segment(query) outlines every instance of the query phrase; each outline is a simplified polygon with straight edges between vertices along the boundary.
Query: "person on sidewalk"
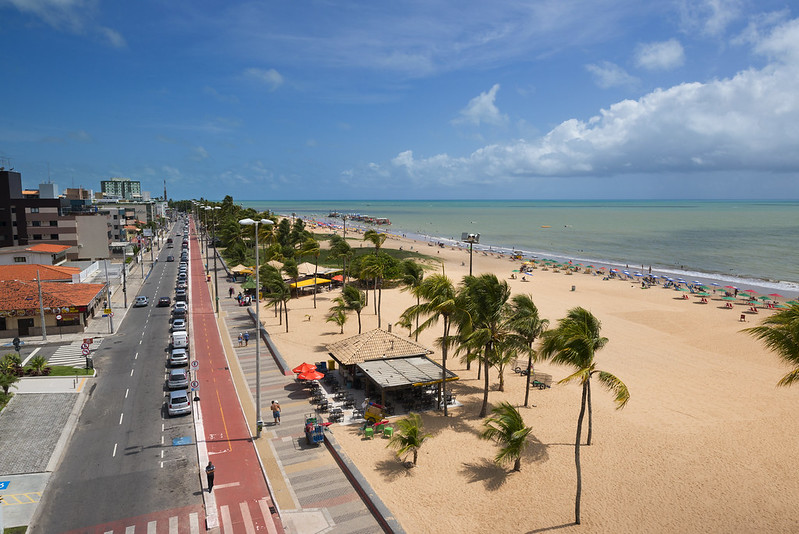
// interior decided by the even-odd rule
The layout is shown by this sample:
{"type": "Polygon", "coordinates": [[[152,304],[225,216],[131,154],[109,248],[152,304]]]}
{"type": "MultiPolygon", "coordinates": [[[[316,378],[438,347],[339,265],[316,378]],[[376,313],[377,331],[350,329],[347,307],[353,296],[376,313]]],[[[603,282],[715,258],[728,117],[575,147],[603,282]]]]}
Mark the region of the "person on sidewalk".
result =
{"type": "Polygon", "coordinates": [[[231,286],[229,289],[229,298],[232,298],[234,293],[234,288],[231,286]]]}
{"type": "Polygon", "coordinates": [[[244,332],[244,335],[243,335],[245,343],[245,346],[248,346],[249,339],[250,337],[249,332],[244,332]]]}
{"type": "Polygon", "coordinates": [[[213,490],[215,467],[211,461],[209,460],[208,464],[205,469],[207,479],[208,489],[209,493],[213,490]]]}
{"type": "Polygon", "coordinates": [[[273,400],[271,404],[271,409],[273,413],[274,423],[277,425],[281,424],[280,423],[280,406],[278,402],[274,400],[273,400]]]}
{"type": "Polygon", "coordinates": [[[238,336],[238,345],[240,348],[243,344],[243,338],[242,333],[239,333],[238,336]]]}

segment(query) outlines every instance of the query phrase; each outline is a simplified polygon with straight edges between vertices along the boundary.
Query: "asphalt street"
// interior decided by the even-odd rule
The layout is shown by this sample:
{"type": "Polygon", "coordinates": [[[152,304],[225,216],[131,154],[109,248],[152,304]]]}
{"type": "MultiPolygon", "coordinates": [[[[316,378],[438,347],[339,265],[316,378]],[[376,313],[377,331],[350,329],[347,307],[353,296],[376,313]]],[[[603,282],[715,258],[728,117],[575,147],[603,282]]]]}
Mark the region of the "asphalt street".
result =
{"type": "MultiPolygon", "coordinates": [[[[160,296],[173,297],[178,264],[163,261],[174,250],[165,248],[139,293],[149,298],[150,306],[130,309],[116,335],[105,340],[94,354],[95,365],[101,377],[91,389],[76,429],[60,464],[52,476],[40,503],[38,516],[29,531],[33,533],[54,533],[86,528],[127,518],[157,514],[173,509],[199,509],[203,505],[191,416],[169,418],[166,412],[166,361],[168,348],[170,308],[154,306],[160,296]]],[[[128,303],[132,303],[136,295],[129,294],[128,303]]]]}

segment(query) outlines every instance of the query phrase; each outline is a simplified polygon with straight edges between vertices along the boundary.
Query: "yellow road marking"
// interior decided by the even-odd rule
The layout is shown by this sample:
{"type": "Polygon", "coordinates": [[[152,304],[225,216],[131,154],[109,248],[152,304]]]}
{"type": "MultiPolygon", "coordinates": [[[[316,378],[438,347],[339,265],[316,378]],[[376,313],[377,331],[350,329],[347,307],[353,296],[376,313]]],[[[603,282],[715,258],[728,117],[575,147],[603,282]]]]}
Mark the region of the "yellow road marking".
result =
{"type": "Polygon", "coordinates": [[[3,499],[0,503],[3,506],[9,506],[27,504],[36,503],[40,501],[41,496],[41,492],[28,492],[30,493],[10,494],[3,494],[3,499]],[[13,498],[13,501],[9,500],[13,498]]]}

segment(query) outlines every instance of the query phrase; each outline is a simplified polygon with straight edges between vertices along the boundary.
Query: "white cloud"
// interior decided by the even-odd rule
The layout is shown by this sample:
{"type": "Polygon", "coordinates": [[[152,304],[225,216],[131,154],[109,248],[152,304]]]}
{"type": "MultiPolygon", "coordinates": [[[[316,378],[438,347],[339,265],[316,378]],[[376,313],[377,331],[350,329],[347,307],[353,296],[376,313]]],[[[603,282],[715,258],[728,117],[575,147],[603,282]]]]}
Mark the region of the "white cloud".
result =
{"type": "Polygon", "coordinates": [[[747,69],[732,77],[701,83],[685,83],[663,90],[658,89],[638,99],[618,102],[588,120],[572,119],[565,121],[540,138],[485,146],[464,157],[453,157],[443,154],[417,159],[411,151],[402,152],[392,160],[394,171],[419,184],[437,184],[448,185],[510,182],[519,177],[550,176],[610,176],[651,173],[707,173],[743,171],[780,172],[799,168],[799,153],[795,149],[799,142],[799,94],[795,89],[799,71],[799,19],[778,27],[757,44],[756,51],[780,59],[760,69],[747,69]]]}
{"type": "Polygon", "coordinates": [[[597,86],[603,89],[607,89],[612,87],[625,86],[634,86],[639,81],[635,77],[627,73],[624,69],[613,63],[608,61],[603,61],[598,64],[592,64],[586,65],[586,69],[594,76],[594,80],[597,86]]]}
{"type": "Polygon", "coordinates": [[[742,0],[682,0],[678,4],[682,27],[686,33],[692,33],[698,31],[711,36],[721,36],[730,24],[742,15],[742,0]]]}
{"type": "Polygon", "coordinates": [[[127,45],[126,41],[122,35],[118,32],[110,28],[103,27],[98,28],[100,33],[107,41],[112,46],[116,48],[125,48],[127,45]]]}
{"type": "Polygon", "coordinates": [[[245,75],[267,85],[271,91],[277,90],[284,82],[283,77],[274,69],[269,69],[249,68],[245,70],[245,75]]]}
{"type": "Polygon", "coordinates": [[[459,117],[451,121],[455,124],[462,124],[464,123],[476,125],[483,123],[495,125],[502,125],[507,123],[508,119],[507,115],[501,114],[499,110],[495,105],[496,95],[500,87],[500,84],[496,84],[487,92],[483,92],[476,97],[472,98],[466,107],[459,112],[459,117]]]}
{"type": "Polygon", "coordinates": [[[193,154],[192,159],[197,161],[201,161],[209,158],[210,157],[207,151],[203,146],[197,146],[192,149],[193,154]]]}
{"type": "Polygon", "coordinates": [[[675,38],[667,41],[644,44],[639,45],[636,50],[635,57],[636,65],[649,70],[669,70],[683,65],[685,59],[682,45],[675,38]]]}

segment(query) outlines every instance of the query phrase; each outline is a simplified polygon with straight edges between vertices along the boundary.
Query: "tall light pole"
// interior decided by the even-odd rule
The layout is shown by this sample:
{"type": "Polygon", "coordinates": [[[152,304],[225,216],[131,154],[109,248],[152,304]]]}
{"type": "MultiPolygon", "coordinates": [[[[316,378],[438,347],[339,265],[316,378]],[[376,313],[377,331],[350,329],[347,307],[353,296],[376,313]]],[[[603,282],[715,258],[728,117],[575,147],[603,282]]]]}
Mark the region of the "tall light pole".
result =
{"type": "Polygon", "coordinates": [[[106,283],[107,298],[106,307],[109,311],[108,315],[109,319],[110,334],[114,334],[113,319],[113,314],[111,311],[112,307],[111,304],[111,300],[110,283],[108,273],[108,263],[109,259],[105,259],[104,262],[105,269],[106,283]]]}
{"type": "Polygon", "coordinates": [[[479,243],[480,234],[468,233],[462,233],[462,241],[469,243],[470,260],[469,269],[469,276],[472,276],[472,260],[473,244],[479,243]]]}
{"type": "Polygon", "coordinates": [[[240,224],[246,226],[255,225],[255,259],[256,263],[255,267],[256,273],[256,333],[255,339],[256,343],[256,430],[257,428],[256,438],[260,438],[263,423],[261,417],[261,406],[260,367],[260,314],[259,316],[260,305],[259,257],[258,232],[259,224],[274,224],[272,220],[262,219],[258,221],[248,218],[239,221],[240,224]]]}
{"type": "Polygon", "coordinates": [[[212,241],[214,256],[214,284],[215,306],[215,310],[218,315],[219,312],[218,280],[217,273],[217,253],[215,235],[215,210],[221,210],[221,206],[209,206],[205,209],[211,210],[212,220],[212,241]]]}
{"type": "Polygon", "coordinates": [[[40,312],[40,316],[42,329],[42,340],[46,342],[47,340],[46,333],[46,329],[45,316],[43,304],[41,284],[41,280],[38,268],[37,270],[37,281],[39,301],[40,312]]]}

